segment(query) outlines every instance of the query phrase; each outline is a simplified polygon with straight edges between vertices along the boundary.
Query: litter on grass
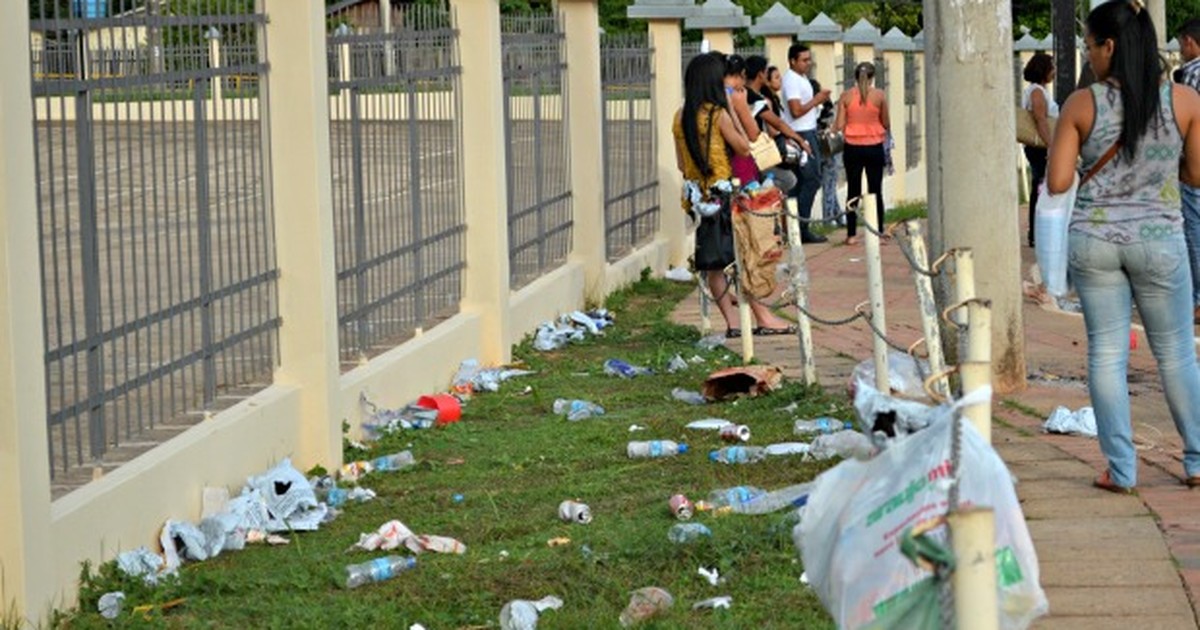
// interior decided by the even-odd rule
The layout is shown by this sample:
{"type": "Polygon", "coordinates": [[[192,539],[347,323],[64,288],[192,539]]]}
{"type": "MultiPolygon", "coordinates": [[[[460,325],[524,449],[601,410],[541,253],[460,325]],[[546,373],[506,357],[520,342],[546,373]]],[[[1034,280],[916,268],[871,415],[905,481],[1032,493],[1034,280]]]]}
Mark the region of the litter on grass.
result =
{"type": "Polygon", "coordinates": [[[584,340],[589,335],[601,335],[604,328],[612,325],[613,319],[610,313],[604,309],[586,313],[579,311],[560,316],[557,320],[544,322],[537,329],[533,343],[534,348],[543,352],[555,350],[567,344],[584,340]]]}
{"type": "Polygon", "coordinates": [[[752,365],[727,368],[715,371],[704,381],[701,392],[706,399],[719,401],[744,395],[754,397],[774,391],[782,384],[783,374],[781,369],[773,366],[752,365]]]}
{"type": "Polygon", "coordinates": [[[156,585],[161,577],[167,573],[174,574],[174,570],[164,573],[165,567],[164,558],[143,546],[132,550],[120,553],[116,559],[118,569],[127,576],[134,577],[142,577],[144,582],[148,585],[156,585]]]}
{"type": "Polygon", "coordinates": [[[1093,408],[1089,406],[1085,406],[1074,412],[1064,406],[1058,406],[1052,413],[1043,425],[1043,429],[1049,433],[1080,435],[1091,437],[1097,437],[1097,429],[1096,420],[1093,408]]]}
{"type": "Polygon", "coordinates": [[[712,586],[716,586],[723,581],[720,576],[718,569],[715,567],[710,568],[702,566],[698,569],[698,574],[702,577],[712,586]]]}
{"type": "Polygon", "coordinates": [[[674,399],[688,404],[697,406],[706,404],[707,401],[701,393],[694,391],[676,387],[671,392],[674,399]]]}
{"type": "Polygon", "coordinates": [[[703,600],[696,603],[692,606],[692,610],[707,609],[726,609],[730,608],[732,601],[732,597],[727,595],[725,596],[719,596],[703,600]]]}
{"type": "Polygon", "coordinates": [[[639,589],[631,594],[630,602],[619,617],[620,624],[624,627],[629,627],[640,623],[654,617],[673,606],[674,602],[673,596],[666,589],[651,586],[639,589]]]}
{"type": "Polygon", "coordinates": [[[672,267],[664,273],[664,278],[676,282],[689,283],[694,280],[694,276],[692,272],[685,268],[681,267],[672,267]]]}
{"type": "Polygon", "coordinates": [[[632,365],[620,359],[609,359],[604,362],[604,372],[609,375],[627,379],[645,375],[652,375],[655,373],[651,369],[644,367],[632,365]]]}
{"type": "Polygon", "coordinates": [[[120,591],[104,593],[99,599],[98,604],[98,610],[102,617],[106,619],[115,619],[120,615],[124,601],[126,597],[124,593],[120,591]]]}
{"type": "Polygon", "coordinates": [[[352,548],[370,551],[398,549],[401,545],[417,554],[425,552],[464,554],[467,549],[465,545],[456,539],[434,535],[416,535],[403,523],[398,520],[392,520],[380,526],[375,532],[361,534],[359,540],[352,548]]]}
{"type": "Polygon", "coordinates": [[[728,420],[717,418],[708,418],[694,421],[687,424],[685,428],[696,430],[714,430],[718,431],[726,426],[735,424],[728,420]]]}
{"type": "Polygon", "coordinates": [[[500,613],[500,630],[536,630],[540,614],[547,610],[556,610],[562,608],[564,601],[554,596],[547,596],[539,600],[534,601],[526,600],[512,600],[503,606],[500,613]]]}
{"type": "Polygon", "coordinates": [[[680,354],[676,354],[669,362],[666,369],[668,373],[674,373],[688,369],[689,363],[682,358],[680,354]]]}
{"type": "Polygon", "coordinates": [[[536,372],[512,367],[490,368],[483,368],[477,359],[467,359],[462,362],[452,382],[452,390],[460,395],[467,396],[479,391],[498,392],[501,383],[515,377],[535,374],[536,372]]]}

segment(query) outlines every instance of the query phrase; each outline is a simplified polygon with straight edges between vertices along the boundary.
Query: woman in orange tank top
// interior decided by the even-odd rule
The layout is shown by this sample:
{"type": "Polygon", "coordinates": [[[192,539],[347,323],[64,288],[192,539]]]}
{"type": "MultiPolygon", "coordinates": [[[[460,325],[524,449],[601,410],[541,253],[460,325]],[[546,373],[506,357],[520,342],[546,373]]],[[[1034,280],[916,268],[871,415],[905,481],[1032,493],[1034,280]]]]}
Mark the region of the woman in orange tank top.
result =
{"type": "Polygon", "coordinates": [[[877,226],[883,226],[885,206],[882,196],[882,180],[886,162],[885,143],[891,126],[886,98],[883,90],[871,86],[876,72],[874,65],[864,61],[855,68],[856,88],[843,93],[839,101],[835,129],[844,135],[845,145],[843,157],[847,176],[848,202],[846,245],[858,244],[856,210],[862,193],[862,174],[866,173],[869,192],[876,197],[877,226]]]}

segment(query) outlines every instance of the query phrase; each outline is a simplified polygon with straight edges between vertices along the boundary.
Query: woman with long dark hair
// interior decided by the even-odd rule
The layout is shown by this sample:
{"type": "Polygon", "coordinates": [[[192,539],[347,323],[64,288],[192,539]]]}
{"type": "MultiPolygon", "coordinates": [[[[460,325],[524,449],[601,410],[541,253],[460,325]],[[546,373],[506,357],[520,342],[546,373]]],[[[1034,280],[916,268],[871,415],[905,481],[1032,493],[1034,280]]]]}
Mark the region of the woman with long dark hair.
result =
{"type": "MultiPolygon", "coordinates": [[[[729,113],[729,106],[724,85],[726,66],[724,56],[717,53],[705,53],[693,58],[687,67],[684,78],[685,98],[683,106],[674,118],[673,129],[678,166],[684,177],[683,210],[700,219],[696,237],[697,248],[695,257],[697,270],[705,274],[707,283],[727,324],[726,338],[738,338],[743,333],[737,325],[738,318],[724,273],[725,267],[734,262],[729,197],[732,191],[730,155],[749,156],[749,141],[738,129],[729,113]]],[[[766,306],[751,299],[751,309],[758,324],[755,332],[761,334],[777,334],[794,331],[786,321],[774,315],[766,306]]]]}
{"type": "Polygon", "coordinates": [[[1191,274],[1182,226],[1179,183],[1200,184],[1200,97],[1192,89],[1164,81],[1154,25],[1139,0],[1114,0],[1096,7],[1086,19],[1085,41],[1088,60],[1098,80],[1088,88],[1075,91],[1064,104],[1049,153],[1048,190],[1055,195],[1067,191],[1075,180],[1077,159],[1084,175],[1069,222],[1069,272],[1081,301],[1088,338],[1088,386],[1097,421],[1099,441],[1108,466],[1093,485],[1114,492],[1130,492],[1136,484],[1138,460],[1132,439],[1129,397],[1126,378],[1132,306],[1135,302],[1156,361],[1170,412],[1183,441],[1184,480],[1189,487],[1200,487],[1200,376],[1193,337],[1191,274]]]}
{"type": "Polygon", "coordinates": [[[839,100],[835,130],[843,134],[844,140],[843,158],[847,177],[847,245],[856,245],[859,241],[856,232],[857,214],[855,210],[861,202],[862,178],[865,170],[869,192],[876,197],[877,227],[883,228],[885,213],[885,206],[882,194],[883,173],[887,162],[885,144],[890,126],[890,120],[886,95],[883,90],[873,87],[876,66],[869,62],[862,62],[855,68],[856,88],[847,90],[839,100]]]}
{"type": "Polygon", "coordinates": [[[1047,86],[1054,78],[1054,64],[1051,56],[1042,52],[1036,52],[1030,59],[1023,69],[1023,77],[1029,84],[1022,93],[1021,107],[1031,113],[1036,125],[1037,132],[1042,141],[1042,146],[1024,146],[1023,151],[1031,169],[1028,215],[1028,225],[1027,242],[1031,248],[1035,245],[1034,231],[1036,206],[1039,194],[1039,189],[1045,178],[1047,163],[1048,147],[1052,141],[1050,119],[1059,116],[1059,107],[1051,96],[1047,86]]]}

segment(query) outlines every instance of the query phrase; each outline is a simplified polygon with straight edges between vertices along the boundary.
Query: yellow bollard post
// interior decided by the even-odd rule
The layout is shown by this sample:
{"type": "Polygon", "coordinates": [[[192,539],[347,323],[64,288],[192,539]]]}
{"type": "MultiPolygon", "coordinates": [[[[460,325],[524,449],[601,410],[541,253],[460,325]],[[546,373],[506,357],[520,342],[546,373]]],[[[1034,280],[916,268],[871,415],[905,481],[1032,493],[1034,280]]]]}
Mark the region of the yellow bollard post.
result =
{"type": "Polygon", "coordinates": [[[956,627],[973,630],[999,630],[995,553],[995,531],[994,514],[990,508],[973,508],[949,514],[947,519],[951,532],[953,553],[956,559],[956,566],[950,582],[953,590],[956,627]]]}

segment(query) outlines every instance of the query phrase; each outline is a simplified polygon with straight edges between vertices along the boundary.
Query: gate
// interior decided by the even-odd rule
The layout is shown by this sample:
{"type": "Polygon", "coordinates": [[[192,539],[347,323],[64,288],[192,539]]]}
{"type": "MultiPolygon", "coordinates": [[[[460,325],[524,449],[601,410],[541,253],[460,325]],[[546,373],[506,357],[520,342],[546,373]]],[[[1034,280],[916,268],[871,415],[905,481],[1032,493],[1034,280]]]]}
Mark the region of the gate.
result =
{"type": "Polygon", "coordinates": [[[502,43],[505,129],[507,153],[507,195],[511,286],[516,289],[562,264],[570,252],[573,225],[570,171],[567,149],[567,125],[569,110],[566,97],[564,39],[563,28],[559,15],[502,16],[502,43]]]}
{"type": "Polygon", "coordinates": [[[220,3],[166,3],[114,0],[102,3],[35,0],[31,5],[31,66],[46,354],[45,363],[51,472],[56,495],[92,479],[93,468],[111,467],[271,382],[279,327],[268,160],[259,113],[267,103],[258,93],[258,79],[266,74],[264,20],[249,0],[220,3]],[[249,87],[221,96],[216,84],[231,77],[246,78],[249,87]],[[217,64],[220,46],[239,46],[250,51],[217,64]]]}
{"type": "Polygon", "coordinates": [[[647,34],[603,35],[601,42],[601,77],[604,112],[603,119],[603,144],[606,240],[606,254],[609,261],[617,260],[648,240],[657,231],[659,207],[652,92],[654,52],[647,34]]]}
{"type": "Polygon", "coordinates": [[[394,347],[417,331],[457,312],[462,293],[465,223],[462,197],[460,75],[457,36],[448,7],[441,5],[410,5],[394,12],[391,31],[370,27],[351,28],[343,21],[326,41],[330,63],[330,137],[335,225],[340,354],[346,368],[394,347]]]}

